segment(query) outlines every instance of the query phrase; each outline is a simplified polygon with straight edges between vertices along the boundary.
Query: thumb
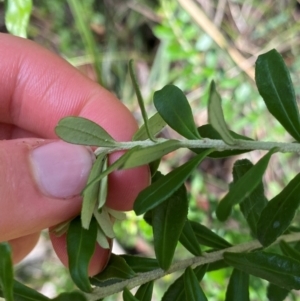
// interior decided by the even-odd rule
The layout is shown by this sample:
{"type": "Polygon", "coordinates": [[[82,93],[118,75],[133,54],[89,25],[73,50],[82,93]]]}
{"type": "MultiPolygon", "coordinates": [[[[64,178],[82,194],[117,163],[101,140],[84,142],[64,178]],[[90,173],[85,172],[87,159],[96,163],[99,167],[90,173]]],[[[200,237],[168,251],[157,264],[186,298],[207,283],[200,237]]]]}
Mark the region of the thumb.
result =
{"type": "Polygon", "coordinates": [[[94,155],[87,147],[69,144],[59,140],[45,140],[33,138],[22,139],[0,141],[0,192],[1,198],[0,209],[0,237],[2,241],[9,240],[34,233],[62,222],[78,214],[80,210],[81,200],[79,194],[84,187],[94,159],[94,155]]]}

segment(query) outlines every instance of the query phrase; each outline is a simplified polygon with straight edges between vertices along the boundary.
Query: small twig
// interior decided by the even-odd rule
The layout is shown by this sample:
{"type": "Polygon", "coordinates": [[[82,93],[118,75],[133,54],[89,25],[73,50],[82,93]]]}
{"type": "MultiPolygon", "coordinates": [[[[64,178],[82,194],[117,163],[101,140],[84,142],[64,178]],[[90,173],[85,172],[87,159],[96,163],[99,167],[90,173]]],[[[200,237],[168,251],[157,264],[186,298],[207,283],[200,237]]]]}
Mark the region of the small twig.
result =
{"type": "MultiPolygon", "coordinates": [[[[237,253],[253,251],[262,247],[262,245],[256,240],[250,242],[244,243],[231,247],[218,251],[209,253],[205,253],[201,256],[188,259],[176,262],[166,271],[160,269],[156,269],[152,271],[145,273],[138,274],[136,277],[111,285],[104,287],[99,288],[95,288],[92,294],[86,294],[87,299],[90,301],[94,301],[105,297],[121,291],[126,287],[129,289],[139,286],[150,281],[158,279],[164,276],[186,268],[190,266],[193,268],[202,265],[215,262],[223,259],[223,254],[226,252],[233,252],[237,253]]],[[[300,241],[300,233],[290,234],[279,237],[273,245],[278,244],[282,240],[289,242],[300,241]]]]}

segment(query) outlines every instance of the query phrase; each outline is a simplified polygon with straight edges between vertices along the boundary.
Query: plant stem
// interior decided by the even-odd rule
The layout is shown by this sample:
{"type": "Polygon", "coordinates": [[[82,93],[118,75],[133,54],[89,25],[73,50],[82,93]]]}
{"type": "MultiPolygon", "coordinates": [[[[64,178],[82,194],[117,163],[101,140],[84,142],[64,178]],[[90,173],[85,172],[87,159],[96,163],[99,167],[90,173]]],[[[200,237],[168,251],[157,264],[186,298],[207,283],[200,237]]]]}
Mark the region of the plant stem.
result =
{"type": "MultiPolygon", "coordinates": [[[[232,150],[269,150],[277,146],[279,152],[285,153],[286,152],[300,153],[300,143],[290,143],[276,142],[260,141],[240,140],[236,140],[236,145],[228,145],[221,140],[214,140],[206,138],[200,140],[179,140],[179,147],[184,148],[213,148],[217,151],[232,150]]],[[[132,148],[136,146],[147,147],[156,145],[168,141],[165,139],[159,139],[155,142],[148,140],[142,141],[120,142],[118,144],[115,148],[109,150],[108,152],[112,152],[120,150],[127,150],[132,148]]],[[[95,152],[96,155],[103,151],[103,147],[99,147],[95,152]]]]}
{"type": "MultiPolygon", "coordinates": [[[[244,243],[231,247],[221,250],[209,253],[205,253],[201,256],[195,257],[177,262],[173,263],[170,268],[166,271],[160,269],[156,269],[152,271],[138,274],[136,277],[111,285],[104,287],[99,288],[95,288],[92,294],[85,294],[88,300],[91,301],[97,300],[121,291],[126,287],[129,289],[139,286],[150,281],[158,279],[164,276],[186,268],[190,266],[190,267],[194,268],[200,265],[202,265],[215,262],[223,259],[223,254],[226,252],[234,252],[236,253],[253,251],[262,247],[259,241],[255,240],[253,241],[244,243]]],[[[276,240],[272,245],[278,244],[282,240],[288,242],[292,242],[300,240],[300,233],[292,233],[294,234],[283,235],[276,240]]]]}

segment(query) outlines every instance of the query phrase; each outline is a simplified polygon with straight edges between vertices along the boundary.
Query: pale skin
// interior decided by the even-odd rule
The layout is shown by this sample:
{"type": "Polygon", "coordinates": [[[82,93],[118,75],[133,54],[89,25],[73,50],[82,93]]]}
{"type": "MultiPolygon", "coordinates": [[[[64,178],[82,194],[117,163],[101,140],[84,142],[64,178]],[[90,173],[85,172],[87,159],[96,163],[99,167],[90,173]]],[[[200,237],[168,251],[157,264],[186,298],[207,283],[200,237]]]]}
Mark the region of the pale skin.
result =
{"type": "MultiPolygon", "coordinates": [[[[99,124],[104,128],[118,141],[130,141],[137,128],[137,124],[128,110],[115,96],[86,77],[62,59],[45,49],[30,41],[0,33],[0,168],[0,241],[9,241],[13,250],[13,259],[16,264],[33,249],[38,240],[41,230],[52,227],[77,215],[80,211],[82,201],[80,195],[66,199],[61,199],[45,196],[36,186],[28,157],[32,149],[57,139],[54,129],[60,119],[68,115],[85,117],[99,124]]],[[[149,169],[144,166],[130,170],[115,172],[109,179],[109,187],[107,205],[116,210],[131,210],[137,193],[149,184],[149,169]]],[[[101,271],[107,262],[110,251],[97,248],[89,269],[89,274],[93,275],[101,271]]],[[[68,264],[65,248],[65,236],[58,238],[50,234],[54,249],[64,264],[68,264]]],[[[116,159],[121,153],[115,153],[110,156],[110,162],[116,159]]]]}

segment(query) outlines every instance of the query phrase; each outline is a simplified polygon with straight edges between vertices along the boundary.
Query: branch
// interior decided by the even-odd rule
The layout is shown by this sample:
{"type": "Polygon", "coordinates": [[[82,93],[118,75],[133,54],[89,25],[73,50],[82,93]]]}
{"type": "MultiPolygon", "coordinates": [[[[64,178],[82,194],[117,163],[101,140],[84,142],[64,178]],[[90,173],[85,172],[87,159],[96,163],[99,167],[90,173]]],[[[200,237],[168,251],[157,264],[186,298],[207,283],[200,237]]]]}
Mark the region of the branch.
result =
{"type": "MultiPolygon", "coordinates": [[[[213,148],[217,151],[232,150],[269,150],[277,146],[279,152],[285,153],[286,152],[300,153],[300,143],[292,143],[276,142],[260,141],[236,140],[236,145],[228,145],[221,140],[216,140],[205,138],[201,140],[179,140],[179,147],[184,148],[194,148],[198,149],[205,148],[213,148]]],[[[151,146],[160,144],[169,140],[166,139],[158,139],[155,143],[149,140],[141,141],[123,142],[119,142],[117,146],[114,148],[107,149],[109,153],[121,150],[127,150],[132,148],[136,146],[140,146],[145,148],[151,146]]],[[[95,152],[96,155],[103,151],[104,147],[99,147],[95,152]]]]}
{"type": "MultiPolygon", "coordinates": [[[[159,269],[154,270],[146,273],[139,273],[136,277],[111,285],[104,287],[99,288],[97,287],[94,289],[92,294],[85,294],[87,300],[92,301],[98,300],[105,297],[121,291],[126,287],[129,289],[139,286],[150,281],[158,279],[164,277],[165,275],[173,273],[177,271],[182,270],[190,266],[193,268],[197,267],[197,266],[215,262],[223,259],[223,254],[226,252],[234,252],[236,253],[253,251],[262,247],[262,245],[256,240],[250,242],[244,243],[231,247],[218,251],[209,253],[205,253],[201,256],[188,259],[176,262],[166,271],[159,269]]],[[[293,234],[283,235],[276,240],[272,245],[278,244],[282,240],[288,242],[292,242],[300,240],[300,233],[295,233],[293,234]]]]}

